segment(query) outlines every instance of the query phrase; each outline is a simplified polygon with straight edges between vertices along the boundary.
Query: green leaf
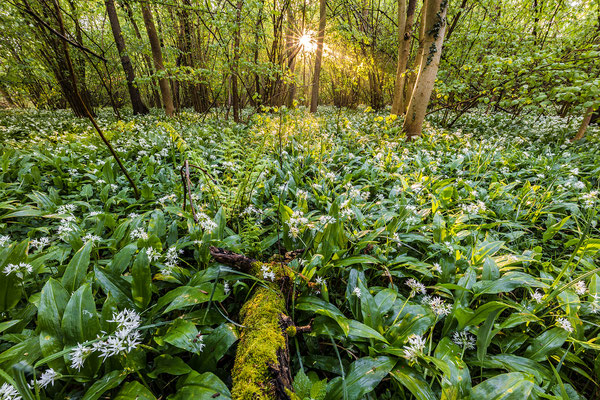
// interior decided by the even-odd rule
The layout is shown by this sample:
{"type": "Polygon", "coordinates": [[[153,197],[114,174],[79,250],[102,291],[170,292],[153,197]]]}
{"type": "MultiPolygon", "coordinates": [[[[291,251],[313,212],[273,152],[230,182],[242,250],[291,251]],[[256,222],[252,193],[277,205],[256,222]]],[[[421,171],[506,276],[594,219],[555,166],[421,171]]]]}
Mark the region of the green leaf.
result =
{"type": "Polygon", "coordinates": [[[114,256],[110,265],[106,267],[107,271],[117,275],[122,273],[127,270],[135,252],[137,249],[137,244],[135,243],[131,243],[124,247],[114,256]]]}
{"type": "Polygon", "coordinates": [[[105,392],[116,387],[127,377],[128,373],[127,371],[119,370],[114,370],[105,375],[100,379],[95,381],[92,385],[87,391],[81,400],[96,400],[100,398],[105,392]]]}
{"type": "Polygon", "coordinates": [[[238,335],[232,324],[222,324],[211,332],[203,337],[207,349],[210,349],[210,352],[205,352],[196,365],[196,369],[205,370],[215,370],[218,362],[238,339],[238,335]]]}
{"type": "Polygon", "coordinates": [[[176,347],[199,355],[201,351],[200,348],[199,333],[194,323],[181,319],[177,319],[169,328],[163,337],[166,342],[171,344],[176,347]]]}
{"type": "Polygon", "coordinates": [[[90,255],[93,244],[93,241],[88,241],[72,258],[64,272],[61,283],[69,292],[75,291],[83,282],[87,273],[88,267],[90,263],[90,255]]]}
{"type": "Polygon", "coordinates": [[[168,304],[170,305],[162,312],[164,313],[204,303],[209,301],[214,285],[217,285],[212,300],[215,301],[222,301],[227,297],[224,292],[223,285],[221,284],[206,282],[197,287],[187,286],[181,286],[172,290],[160,298],[157,303],[158,310],[168,304]]]}
{"type": "Polygon", "coordinates": [[[156,400],[156,397],[144,386],[140,382],[135,381],[125,383],[114,399],[115,400],[156,400]]]}
{"type": "Polygon", "coordinates": [[[154,370],[147,374],[152,380],[157,378],[159,374],[164,373],[171,375],[184,375],[191,372],[192,368],[187,365],[181,358],[172,356],[167,354],[162,354],[154,359],[154,370]]]}
{"type": "Polygon", "coordinates": [[[341,377],[336,378],[329,383],[327,393],[325,400],[336,400],[346,398],[345,392],[348,400],[356,400],[360,399],[369,392],[373,391],[383,378],[385,378],[395,365],[397,360],[393,358],[385,356],[377,357],[366,357],[359,359],[352,363],[349,370],[344,379],[341,377]]]}
{"type": "Polygon", "coordinates": [[[296,395],[301,399],[310,398],[310,390],[312,386],[312,383],[308,377],[303,370],[299,370],[294,379],[293,383],[293,387],[296,395]]]}
{"type": "Polygon", "coordinates": [[[495,376],[481,383],[473,388],[470,398],[470,400],[518,400],[529,399],[534,386],[533,377],[522,373],[514,372],[495,376]]]}
{"type": "Polygon", "coordinates": [[[110,294],[118,304],[120,304],[125,308],[130,308],[134,310],[135,306],[130,296],[131,291],[131,287],[129,283],[119,276],[112,274],[99,266],[95,266],[94,269],[96,279],[106,294],[110,294]]]}
{"type": "Polygon", "coordinates": [[[371,256],[367,255],[363,255],[359,256],[356,256],[348,258],[335,262],[334,266],[339,267],[345,267],[350,265],[359,264],[375,264],[379,263],[379,260],[371,256]]]}
{"type": "Polygon", "coordinates": [[[369,339],[374,339],[387,343],[389,342],[378,332],[372,328],[358,321],[354,320],[348,320],[349,324],[349,337],[357,337],[369,339]]]}
{"type": "Polygon", "coordinates": [[[556,327],[546,331],[533,339],[530,346],[526,350],[524,356],[538,362],[544,361],[548,355],[563,345],[569,336],[568,332],[561,328],[556,327]]]}
{"type": "Polygon", "coordinates": [[[417,400],[438,400],[434,393],[420,375],[416,373],[413,369],[405,366],[403,366],[390,372],[390,375],[410,391],[417,400]]]}
{"type": "Polygon", "coordinates": [[[485,294],[493,294],[509,292],[519,287],[547,288],[547,285],[537,280],[530,275],[522,272],[513,271],[507,273],[498,279],[493,281],[480,281],[475,283],[472,288],[473,292],[478,296],[485,294]]]}
{"type": "Polygon", "coordinates": [[[441,362],[444,368],[440,368],[443,372],[444,376],[441,381],[442,389],[442,398],[447,399],[463,399],[469,395],[471,388],[471,378],[468,367],[461,357],[461,348],[451,341],[448,337],[444,337],[438,344],[434,354],[435,358],[441,362]]]}
{"type": "Polygon", "coordinates": [[[73,293],[69,301],[66,306],[62,320],[62,328],[65,338],[65,344],[71,346],[91,340],[95,339],[100,330],[100,323],[98,318],[90,284],[85,284],[73,293]]]}
{"type": "Polygon", "coordinates": [[[146,251],[140,251],[136,257],[131,270],[132,278],[131,288],[133,301],[138,308],[143,310],[147,307],[151,299],[152,293],[151,286],[152,282],[152,278],[149,259],[146,251]]]}
{"type": "Polygon", "coordinates": [[[492,331],[494,322],[502,309],[495,309],[488,314],[485,321],[481,326],[478,331],[477,338],[477,357],[480,362],[484,359],[487,352],[487,349],[494,335],[495,335],[492,331]]]}
{"type": "Polygon", "coordinates": [[[543,242],[545,242],[554,237],[558,231],[560,231],[566,222],[570,219],[571,215],[568,215],[568,216],[564,218],[560,221],[553,225],[549,227],[543,235],[543,242]]]}
{"type": "Polygon", "coordinates": [[[198,400],[212,400],[216,399],[221,400],[231,400],[231,395],[227,387],[217,376],[210,372],[206,372],[202,374],[193,371],[184,379],[181,385],[178,385],[177,393],[167,398],[170,400],[187,400],[191,399],[198,400]]]}
{"type": "Polygon", "coordinates": [[[348,320],[337,307],[319,298],[312,296],[305,296],[298,299],[295,307],[300,310],[309,311],[314,312],[314,313],[327,316],[335,320],[340,326],[346,336],[349,334],[349,329],[350,329],[348,320]]]}
{"type": "Polygon", "coordinates": [[[493,256],[504,244],[504,241],[495,241],[493,242],[485,242],[478,248],[474,252],[472,259],[472,264],[479,264],[484,258],[493,256]]]}
{"type": "Polygon", "coordinates": [[[22,296],[22,286],[18,277],[14,273],[7,275],[1,272],[4,267],[9,264],[18,264],[25,261],[27,256],[26,253],[28,246],[30,240],[25,240],[17,244],[11,244],[7,253],[5,260],[0,259],[0,313],[2,312],[13,309],[19,302],[22,296]]]}
{"type": "MultiPolygon", "coordinates": [[[[42,289],[40,300],[38,307],[38,314],[37,323],[40,330],[39,338],[42,354],[46,357],[63,350],[63,333],[61,323],[65,309],[70,297],[68,292],[62,286],[59,282],[52,278],[51,277],[42,289]]],[[[60,358],[49,363],[49,366],[57,370],[64,367],[64,361],[60,358]]]]}

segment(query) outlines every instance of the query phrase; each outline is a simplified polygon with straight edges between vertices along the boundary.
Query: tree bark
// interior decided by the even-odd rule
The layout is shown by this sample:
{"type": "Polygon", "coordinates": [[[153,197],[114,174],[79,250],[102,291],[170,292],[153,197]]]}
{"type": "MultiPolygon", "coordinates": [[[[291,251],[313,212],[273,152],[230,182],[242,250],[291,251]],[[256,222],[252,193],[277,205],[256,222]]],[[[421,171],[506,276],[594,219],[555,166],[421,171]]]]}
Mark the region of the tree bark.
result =
{"type": "Polygon", "coordinates": [[[425,0],[424,1],[424,5],[421,9],[420,13],[419,30],[417,53],[413,62],[413,68],[409,72],[407,69],[407,81],[405,81],[405,91],[403,99],[403,105],[402,114],[406,114],[409,102],[415,87],[417,75],[422,62],[424,52],[425,40],[425,19],[426,13],[425,0]]]}
{"type": "Polygon", "coordinates": [[[403,126],[403,130],[406,134],[408,139],[421,135],[422,127],[425,117],[427,108],[433,89],[439,66],[444,37],[446,26],[446,17],[448,0],[426,0],[425,8],[424,47],[424,52],[420,64],[418,77],[408,107],[406,118],[403,126]]]}
{"type": "Polygon", "coordinates": [[[241,33],[241,18],[243,6],[243,0],[238,0],[236,7],[236,29],[234,41],[234,50],[231,77],[232,104],[234,121],[239,123],[240,119],[240,105],[238,89],[238,79],[240,51],[241,33]]]}
{"type": "Polygon", "coordinates": [[[286,49],[287,65],[290,81],[287,85],[287,89],[284,95],[286,106],[292,108],[294,100],[296,88],[295,81],[295,75],[296,57],[298,53],[298,39],[295,34],[295,26],[296,24],[291,4],[289,5],[287,13],[286,49]]]}
{"type": "Polygon", "coordinates": [[[319,27],[317,41],[317,47],[316,51],[311,96],[310,112],[314,113],[317,111],[319,92],[320,73],[322,60],[326,22],[326,0],[320,0],[319,23],[319,27]]]}
{"type": "Polygon", "coordinates": [[[117,49],[118,50],[122,66],[126,76],[128,90],[134,114],[139,114],[143,115],[148,114],[149,110],[143,102],[138,88],[135,84],[135,75],[131,61],[127,53],[125,42],[121,32],[121,28],[115,5],[114,0],[105,0],[106,8],[117,49]]]}
{"type": "MultiPolygon", "coordinates": [[[[151,47],[153,59],[157,74],[165,74],[165,68],[163,62],[162,52],[159,39],[156,30],[151,11],[147,2],[141,2],[141,6],[143,18],[149,39],[151,47]]],[[[162,75],[159,79],[159,84],[161,93],[166,115],[170,117],[174,115],[174,108],[173,99],[169,83],[167,78],[162,75]]]]}
{"type": "Polygon", "coordinates": [[[399,115],[404,112],[404,89],[407,76],[407,66],[410,53],[410,48],[415,9],[416,7],[416,0],[409,0],[407,8],[406,4],[406,0],[398,0],[398,39],[399,43],[398,56],[398,61],[391,114],[399,115]]]}
{"type": "Polygon", "coordinates": [[[573,137],[571,141],[576,141],[581,139],[584,137],[588,127],[592,119],[592,117],[594,113],[593,107],[589,107],[586,111],[582,122],[576,135],[573,137]]]}

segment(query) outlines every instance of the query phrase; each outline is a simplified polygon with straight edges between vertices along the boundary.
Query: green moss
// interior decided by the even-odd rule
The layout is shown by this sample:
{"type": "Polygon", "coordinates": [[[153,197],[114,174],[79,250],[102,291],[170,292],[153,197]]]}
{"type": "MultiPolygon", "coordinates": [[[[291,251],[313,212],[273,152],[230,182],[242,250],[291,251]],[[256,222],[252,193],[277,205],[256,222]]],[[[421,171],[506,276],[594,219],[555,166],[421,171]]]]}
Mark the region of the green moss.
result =
{"type": "MultiPolygon", "coordinates": [[[[232,373],[233,378],[232,399],[236,400],[275,399],[275,392],[271,382],[271,377],[268,366],[277,362],[277,350],[285,346],[285,339],[279,325],[279,315],[285,312],[285,302],[277,286],[273,283],[272,287],[259,287],[251,298],[243,307],[241,313],[241,323],[245,326],[241,334],[236,356],[235,365],[232,373]]],[[[258,276],[262,264],[257,262],[254,273],[258,276]]]]}

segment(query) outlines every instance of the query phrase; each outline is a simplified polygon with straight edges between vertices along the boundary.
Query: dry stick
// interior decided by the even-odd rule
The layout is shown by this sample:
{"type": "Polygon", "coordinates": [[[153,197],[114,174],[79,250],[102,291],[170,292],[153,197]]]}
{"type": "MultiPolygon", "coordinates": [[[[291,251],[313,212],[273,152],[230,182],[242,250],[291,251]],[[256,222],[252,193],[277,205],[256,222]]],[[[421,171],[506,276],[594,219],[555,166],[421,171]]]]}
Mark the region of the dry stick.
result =
{"type": "Polygon", "coordinates": [[[65,31],[62,17],[58,8],[57,0],[55,0],[55,4],[57,7],[57,16],[61,33],[59,36],[63,41],[63,45],[67,62],[67,64],[75,92],[85,111],[92,124],[111,153],[117,162],[121,170],[122,170],[134,191],[134,196],[136,200],[139,199],[139,191],[135,183],[122,163],[119,157],[110,143],[106,138],[95,120],[91,114],[86,104],[83,100],[78,89],[77,80],[68,49],[67,43],[71,43],[63,37],[65,31]]]}

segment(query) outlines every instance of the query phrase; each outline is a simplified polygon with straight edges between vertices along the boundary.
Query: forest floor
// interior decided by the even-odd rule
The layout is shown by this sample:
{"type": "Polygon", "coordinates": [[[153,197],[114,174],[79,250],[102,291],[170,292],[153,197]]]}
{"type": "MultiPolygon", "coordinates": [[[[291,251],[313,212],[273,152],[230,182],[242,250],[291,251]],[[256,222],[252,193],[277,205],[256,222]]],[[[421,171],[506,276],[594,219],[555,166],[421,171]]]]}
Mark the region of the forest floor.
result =
{"type": "Polygon", "coordinates": [[[578,122],[556,118],[474,113],[464,116],[450,132],[429,124],[422,138],[408,143],[400,135],[400,122],[385,114],[324,108],[315,118],[302,110],[246,115],[247,123],[237,124],[215,115],[204,116],[186,112],[172,119],[154,115],[116,120],[106,111],[97,118],[140,190],[139,200],[87,120],[59,111],[0,111],[0,290],[0,370],[12,374],[15,365],[22,365],[12,383],[21,391],[29,391],[18,377],[54,370],[54,385],[36,385],[36,394],[59,400],[71,393],[167,396],[172,399],[200,398],[206,387],[228,398],[236,345],[241,332],[239,311],[255,285],[274,279],[267,267],[258,278],[242,274],[211,260],[210,245],[269,262],[276,253],[301,249],[287,265],[293,273],[287,309],[297,326],[312,323],[312,332],[290,338],[294,387],[302,398],[326,399],[393,398],[495,398],[510,389],[522,398],[549,395],[577,399],[597,396],[600,367],[597,338],[600,329],[599,228],[600,128],[591,126],[585,139],[571,144],[578,122]],[[123,326],[114,322],[124,309],[135,310],[137,342],[108,354],[99,345],[76,355],[73,345],[89,346],[123,326]],[[194,208],[183,209],[184,189],[181,170],[187,160],[190,166],[190,195],[194,208]]]}

